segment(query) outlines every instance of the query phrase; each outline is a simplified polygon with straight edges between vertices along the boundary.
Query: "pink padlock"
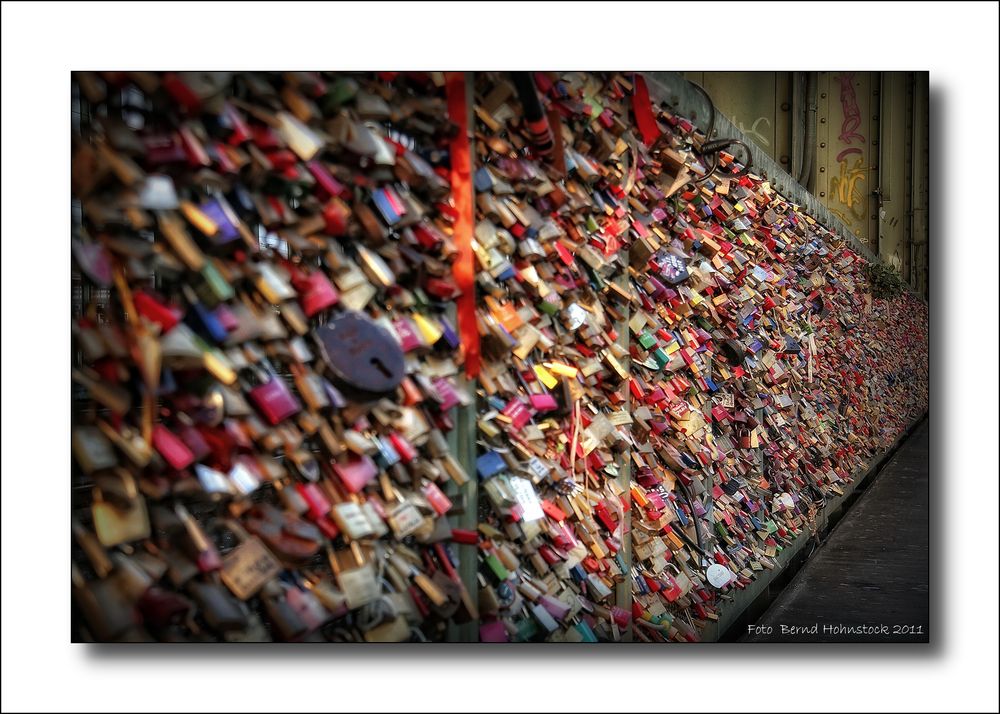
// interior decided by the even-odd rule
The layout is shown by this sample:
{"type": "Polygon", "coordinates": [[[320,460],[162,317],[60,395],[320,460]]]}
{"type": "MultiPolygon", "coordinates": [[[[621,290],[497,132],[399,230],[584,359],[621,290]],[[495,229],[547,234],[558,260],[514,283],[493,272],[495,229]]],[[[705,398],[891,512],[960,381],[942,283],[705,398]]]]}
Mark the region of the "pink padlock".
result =
{"type": "Polygon", "coordinates": [[[181,470],[191,465],[196,457],[183,441],[160,423],[153,428],[152,441],[154,447],[173,469],[181,470]]]}
{"type": "Polygon", "coordinates": [[[304,312],[309,318],[339,302],[339,294],[323,271],[316,270],[307,276],[293,280],[293,285],[299,294],[299,300],[304,312]]]}
{"type": "Polygon", "coordinates": [[[520,431],[531,419],[531,415],[522,402],[518,399],[514,397],[505,407],[502,412],[506,416],[511,420],[511,424],[514,429],[520,431]]]}
{"type": "Polygon", "coordinates": [[[263,415],[272,427],[301,410],[301,405],[284,381],[272,371],[263,367],[256,366],[241,370],[240,375],[241,381],[249,399],[263,415]]]}
{"type": "Polygon", "coordinates": [[[417,333],[411,321],[405,317],[399,317],[393,321],[393,328],[399,340],[404,352],[410,352],[424,346],[423,342],[417,333]]]}

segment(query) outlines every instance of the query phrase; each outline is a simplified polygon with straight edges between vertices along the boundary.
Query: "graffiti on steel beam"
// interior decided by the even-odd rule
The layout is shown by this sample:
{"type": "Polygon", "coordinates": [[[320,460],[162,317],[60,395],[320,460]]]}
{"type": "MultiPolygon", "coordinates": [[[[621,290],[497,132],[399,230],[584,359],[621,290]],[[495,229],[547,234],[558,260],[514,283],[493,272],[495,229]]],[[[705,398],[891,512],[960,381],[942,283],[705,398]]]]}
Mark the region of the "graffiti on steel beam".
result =
{"type": "Polygon", "coordinates": [[[865,169],[863,157],[858,157],[850,169],[846,158],[839,161],[840,171],[839,175],[830,177],[830,193],[844,208],[831,207],[831,210],[847,223],[863,219],[866,212],[865,197],[863,191],[857,186],[865,181],[865,169]]]}
{"type": "Polygon", "coordinates": [[[850,226],[863,219],[867,211],[866,198],[862,185],[867,180],[864,153],[863,149],[855,144],[866,144],[866,137],[859,131],[862,121],[861,113],[854,85],[855,72],[842,72],[837,76],[840,86],[840,101],[843,114],[843,118],[838,138],[841,143],[848,145],[836,154],[836,160],[839,165],[839,174],[830,177],[829,190],[831,197],[840,204],[829,208],[850,226]]]}
{"type": "Polygon", "coordinates": [[[770,142],[768,138],[757,129],[762,123],[767,124],[765,128],[769,130],[771,127],[771,123],[769,117],[761,116],[756,119],[748,129],[734,114],[732,120],[733,124],[745,135],[753,140],[759,145],[764,148],[770,147],[770,142]]]}

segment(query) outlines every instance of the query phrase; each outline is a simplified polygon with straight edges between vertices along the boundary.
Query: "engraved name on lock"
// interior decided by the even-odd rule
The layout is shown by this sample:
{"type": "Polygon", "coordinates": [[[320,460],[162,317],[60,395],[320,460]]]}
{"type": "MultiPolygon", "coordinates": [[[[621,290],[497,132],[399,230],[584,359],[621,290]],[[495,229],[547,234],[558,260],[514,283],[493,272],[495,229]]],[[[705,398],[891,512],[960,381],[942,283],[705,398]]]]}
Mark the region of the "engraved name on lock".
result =
{"type": "Polygon", "coordinates": [[[250,536],[223,559],[221,578],[224,584],[241,600],[245,600],[257,593],[266,583],[281,572],[281,565],[259,539],[250,536]]]}
{"type": "Polygon", "coordinates": [[[423,517],[415,506],[408,502],[404,502],[395,508],[389,516],[388,520],[397,538],[404,538],[415,532],[423,523],[423,517]]]}

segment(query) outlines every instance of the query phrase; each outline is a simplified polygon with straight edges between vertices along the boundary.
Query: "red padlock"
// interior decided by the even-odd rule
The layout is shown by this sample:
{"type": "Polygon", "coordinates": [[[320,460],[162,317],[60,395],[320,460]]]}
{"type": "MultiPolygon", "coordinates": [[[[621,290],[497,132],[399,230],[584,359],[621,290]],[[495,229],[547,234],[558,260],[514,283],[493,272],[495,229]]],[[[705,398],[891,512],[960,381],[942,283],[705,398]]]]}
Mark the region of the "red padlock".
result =
{"type": "Polygon", "coordinates": [[[459,529],[452,529],[451,533],[452,541],[458,543],[465,545],[478,545],[479,539],[478,532],[473,530],[459,529]]]}

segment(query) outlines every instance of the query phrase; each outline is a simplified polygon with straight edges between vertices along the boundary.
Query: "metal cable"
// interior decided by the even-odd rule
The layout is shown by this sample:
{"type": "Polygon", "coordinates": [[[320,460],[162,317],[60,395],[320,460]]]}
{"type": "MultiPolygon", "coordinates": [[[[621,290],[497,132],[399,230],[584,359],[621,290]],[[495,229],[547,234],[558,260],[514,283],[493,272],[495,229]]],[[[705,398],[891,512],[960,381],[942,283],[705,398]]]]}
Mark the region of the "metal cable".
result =
{"type": "Polygon", "coordinates": [[[740,146],[746,154],[746,159],[741,170],[734,174],[726,174],[726,178],[740,178],[748,174],[752,166],[752,153],[750,147],[744,142],[735,138],[723,138],[712,140],[711,137],[715,130],[716,108],[707,90],[691,80],[687,80],[704,98],[709,109],[708,127],[705,133],[705,141],[698,150],[701,157],[709,160],[706,173],[702,177],[694,179],[696,186],[708,180],[719,168],[719,152],[731,146],[740,146]]]}
{"type": "Polygon", "coordinates": [[[681,478],[677,477],[676,483],[680,488],[683,495],[691,511],[691,516],[694,526],[697,544],[692,544],[685,534],[683,533],[682,529],[676,529],[677,533],[692,546],[707,560],[710,558],[704,549],[702,535],[699,523],[699,517],[693,506],[693,500],[689,491],[681,478]]]}

